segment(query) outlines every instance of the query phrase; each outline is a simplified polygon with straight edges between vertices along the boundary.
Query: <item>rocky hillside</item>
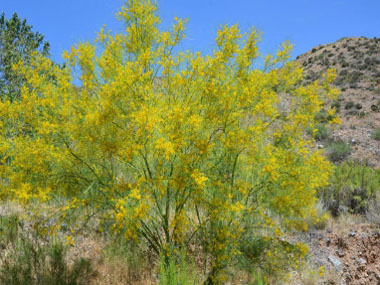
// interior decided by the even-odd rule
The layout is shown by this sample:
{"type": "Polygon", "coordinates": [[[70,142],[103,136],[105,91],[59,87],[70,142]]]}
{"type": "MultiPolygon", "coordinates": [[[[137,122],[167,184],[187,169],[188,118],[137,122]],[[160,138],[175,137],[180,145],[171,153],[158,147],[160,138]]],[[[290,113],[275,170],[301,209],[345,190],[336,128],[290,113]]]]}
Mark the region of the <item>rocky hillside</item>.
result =
{"type": "MultiPolygon", "coordinates": [[[[334,43],[317,46],[310,51],[297,57],[296,61],[304,67],[306,81],[310,82],[320,78],[329,68],[336,68],[337,72],[336,86],[342,91],[338,101],[330,102],[325,106],[325,110],[335,107],[342,120],[342,124],[335,131],[323,129],[322,124],[317,136],[319,148],[324,148],[332,160],[337,161],[351,158],[363,161],[367,160],[369,165],[379,168],[380,164],[380,38],[343,38],[334,43]]],[[[320,119],[323,124],[323,112],[320,119]]]]}

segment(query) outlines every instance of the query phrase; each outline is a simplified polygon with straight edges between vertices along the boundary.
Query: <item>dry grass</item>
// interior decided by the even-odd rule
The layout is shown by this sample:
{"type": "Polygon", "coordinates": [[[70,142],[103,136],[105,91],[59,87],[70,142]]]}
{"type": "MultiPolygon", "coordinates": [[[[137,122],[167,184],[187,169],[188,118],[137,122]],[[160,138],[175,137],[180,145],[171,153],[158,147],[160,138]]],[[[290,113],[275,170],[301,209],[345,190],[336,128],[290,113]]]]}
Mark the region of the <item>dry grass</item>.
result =
{"type": "Polygon", "coordinates": [[[19,216],[23,214],[25,212],[21,205],[11,201],[5,201],[0,203],[0,216],[9,215],[15,215],[19,216]]]}
{"type": "Polygon", "coordinates": [[[361,224],[368,224],[368,221],[363,217],[365,216],[346,213],[347,214],[342,214],[338,217],[334,219],[330,219],[329,221],[329,225],[328,227],[335,233],[339,236],[344,236],[348,234],[352,228],[353,226],[361,224]]]}

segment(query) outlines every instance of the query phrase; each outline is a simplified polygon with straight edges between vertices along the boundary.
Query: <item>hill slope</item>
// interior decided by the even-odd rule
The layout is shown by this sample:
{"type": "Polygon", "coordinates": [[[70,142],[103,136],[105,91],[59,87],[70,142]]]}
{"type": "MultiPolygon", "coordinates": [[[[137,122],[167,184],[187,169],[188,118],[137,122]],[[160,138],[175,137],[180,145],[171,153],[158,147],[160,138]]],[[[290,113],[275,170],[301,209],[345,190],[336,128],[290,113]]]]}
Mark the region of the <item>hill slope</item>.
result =
{"type": "Polygon", "coordinates": [[[329,68],[336,68],[337,72],[336,86],[341,90],[341,95],[337,101],[326,104],[325,109],[335,107],[342,120],[342,124],[327,137],[319,142],[320,147],[327,148],[334,141],[343,141],[349,144],[351,148],[347,158],[351,158],[362,161],[367,160],[369,165],[380,168],[380,38],[374,38],[372,39],[361,37],[359,38],[343,38],[333,43],[316,47],[310,51],[297,57],[296,61],[304,67],[306,82],[310,82],[320,78],[329,68]]]}

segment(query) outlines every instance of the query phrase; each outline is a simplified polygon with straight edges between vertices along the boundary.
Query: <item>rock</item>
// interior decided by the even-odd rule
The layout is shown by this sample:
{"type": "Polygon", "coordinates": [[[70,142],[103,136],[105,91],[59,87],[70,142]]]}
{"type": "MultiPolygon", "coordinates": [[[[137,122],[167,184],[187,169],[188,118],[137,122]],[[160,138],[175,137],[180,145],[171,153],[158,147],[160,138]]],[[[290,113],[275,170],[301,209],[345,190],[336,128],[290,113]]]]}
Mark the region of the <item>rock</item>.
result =
{"type": "Polygon", "coordinates": [[[364,264],[365,265],[367,263],[365,259],[361,258],[359,260],[360,264],[364,264]]]}
{"type": "Polygon", "coordinates": [[[329,254],[328,259],[333,265],[338,272],[341,270],[341,266],[342,264],[340,260],[332,255],[330,255],[329,254]]]}
{"type": "Polygon", "coordinates": [[[349,237],[354,237],[356,233],[353,231],[349,233],[349,237]]]}
{"type": "Polygon", "coordinates": [[[329,247],[331,243],[331,242],[330,238],[327,238],[326,241],[326,246],[329,247]]]}

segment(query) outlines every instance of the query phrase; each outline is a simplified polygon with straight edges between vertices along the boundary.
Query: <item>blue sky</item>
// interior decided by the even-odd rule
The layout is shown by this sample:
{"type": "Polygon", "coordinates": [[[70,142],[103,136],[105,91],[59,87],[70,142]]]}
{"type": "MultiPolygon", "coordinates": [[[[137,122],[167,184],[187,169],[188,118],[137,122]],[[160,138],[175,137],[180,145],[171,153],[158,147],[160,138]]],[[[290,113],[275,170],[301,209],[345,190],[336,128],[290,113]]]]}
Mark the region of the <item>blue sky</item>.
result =
{"type": "MultiPolygon", "coordinates": [[[[259,47],[262,53],[274,53],[283,41],[288,40],[294,45],[294,57],[318,45],[332,42],[344,37],[380,37],[380,0],[278,0],[158,0],[160,14],[165,26],[170,25],[174,17],[188,18],[187,37],[183,44],[183,48],[210,54],[213,48],[216,31],[221,24],[232,24],[239,23],[242,31],[246,31],[253,26],[263,32],[262,41],[259,47]]],[[[28,23],[33,26],[35,31],[42,33],[51,45],[51,52],[53,60],[62,62],[61,55],[64,50],[69,49],[72,45],[81,41],[92,41],[104,23],[112,31],[120,32],[123,26],[115,19],[115,14],[125,1],[118,0],[0,0],[0,12],[5,12],[7,19],[16,11],[21,18],[26,18],[28,23]]]]}

